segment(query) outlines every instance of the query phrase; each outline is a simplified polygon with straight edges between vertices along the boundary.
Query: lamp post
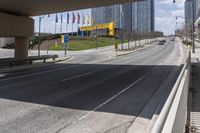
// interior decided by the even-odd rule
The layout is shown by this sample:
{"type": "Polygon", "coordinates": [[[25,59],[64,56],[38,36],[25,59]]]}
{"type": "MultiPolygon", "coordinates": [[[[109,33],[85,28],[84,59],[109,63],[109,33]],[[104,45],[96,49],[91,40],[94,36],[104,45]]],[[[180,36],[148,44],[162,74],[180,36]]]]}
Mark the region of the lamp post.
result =
{"type": "Polygon", "coordinates": [[[41,22],[44,17],[45,16],[39,16],[39,27],[38,40],[38,56],[40,56],[40,46],[41,40],[40,35],[41,37],[40,33],[41,35],[41,22]]]}
{"type": "Polygon", "coordinates": [[[195,53],[195,44],[194,40],[195,36],[194,31],[195,33],[195,27],[194,22],[195,24],[194,20],[195,22],[195,5],[194,0],[192,0],[192,11],[193,11],[192,15],[193,13],[192,17],[193,15],[192,22],[192,53],[195,53]]]}
{"type": "Polygon", "coordinates": [[[176,16],[176,19],[181,18],[185,19],[185,17],[181,16],[176,16]]]}
{"type": "MultiPolygon", "coordinates": [[[[192,53],[195,53],[195,41],[194,40],[195,36],[194,31],[195,33],[195,0],[190,1],[192,2],[192,53]]],[[[177,0],[173,0],[173,3],[177,2],[175,1],[177,0]]],[[[180,17],[180,16],[179,15],[179,17],[180,17]]]]}
{"type": "MultiPolygon", "coordinates": [[[[41,27],[42,19],[46,16],[39,16],[39,27],[38,40],[38,56],[40,56],[40,52],[41,38],[41,27]]],[[[50,17],[49,14],[48,17],[50,17]]]]}

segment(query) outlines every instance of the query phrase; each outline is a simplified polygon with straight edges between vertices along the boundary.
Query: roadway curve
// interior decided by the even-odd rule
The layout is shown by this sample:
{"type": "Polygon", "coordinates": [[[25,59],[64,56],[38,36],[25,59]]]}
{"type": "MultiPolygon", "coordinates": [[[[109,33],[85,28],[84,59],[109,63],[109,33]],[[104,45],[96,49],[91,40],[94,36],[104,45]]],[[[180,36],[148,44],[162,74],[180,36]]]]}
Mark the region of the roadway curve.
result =
{"type": "Polygon", "coordinates": [[[153,125],[152,118],[159,113],[173,85],[182,66],[179,64],[181,52],[178,42],[173,42],[168,40],[165,45],[158,45],[149,49],[134,53],[98,62],[92,59],[90,55],[95,54],[95,52],[91,52],[79,55],[77,55],[68,62],[51,65],[47,65],[31,69],[20,70],[8,73],[0,78],[0,132],[5,133],[81,133],[125,133],[130,131],[139,132],[145,132],[153,125]],[[77,61],[78,57],[82,59],[77,61]]]}

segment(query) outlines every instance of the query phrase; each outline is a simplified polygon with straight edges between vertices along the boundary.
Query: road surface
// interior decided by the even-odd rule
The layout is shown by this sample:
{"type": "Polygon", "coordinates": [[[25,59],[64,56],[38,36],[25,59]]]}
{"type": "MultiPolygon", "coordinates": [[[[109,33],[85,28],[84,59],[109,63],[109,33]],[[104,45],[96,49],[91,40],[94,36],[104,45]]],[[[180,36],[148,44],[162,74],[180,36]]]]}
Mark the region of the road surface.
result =
{"type": "Polygon", "coordinates": [[[153,124],[152,118],[158,115],[179,73],[182,66],[180,63],[181,51],[177,41],[173,42],[168,40],[165,45],[158,45],[149,49],[118,57],[103,60],[95,56],[95,52],[86,52],[79,55],[75,55],[72,59],[66,62],[42,66],[30,69],[19,70],[1,74],[0,83],[0,132],[3,133],[111,133],[146,132],[153,124]]]}

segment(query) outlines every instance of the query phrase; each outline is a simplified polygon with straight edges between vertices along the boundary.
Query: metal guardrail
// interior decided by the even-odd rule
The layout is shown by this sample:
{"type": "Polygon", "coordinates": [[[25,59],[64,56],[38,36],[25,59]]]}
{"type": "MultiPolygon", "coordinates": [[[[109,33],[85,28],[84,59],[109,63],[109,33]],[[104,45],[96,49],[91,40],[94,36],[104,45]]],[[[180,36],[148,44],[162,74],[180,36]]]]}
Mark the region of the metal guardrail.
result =
{"type": "Polygon", "coordinates": [[[163,108],[151,131],[151,133],[183,133],[185,130],[185,128],[187,120],[186,121],[187,114],[188,96],[190,77],[190,72],[191,58],[191,54],[190,52],[187,60],[186,63],[182,69],[182,70],[171,92],[163,108]]]}
{"type": "Polygon", "coordinates": [[[58,58],[58,55],[44,55],[40,56],[31,56],[26,59],[22,59],[8,58],[0,59],[0,66],[8,66],[13,67],[11,66],[21,64],[21,62],[26,63],[32,64],[33,61],[42,60],[44,61],[42,62],[46,62],[47,59],[51,59],[56,60],[54,59],[58,58]]]}

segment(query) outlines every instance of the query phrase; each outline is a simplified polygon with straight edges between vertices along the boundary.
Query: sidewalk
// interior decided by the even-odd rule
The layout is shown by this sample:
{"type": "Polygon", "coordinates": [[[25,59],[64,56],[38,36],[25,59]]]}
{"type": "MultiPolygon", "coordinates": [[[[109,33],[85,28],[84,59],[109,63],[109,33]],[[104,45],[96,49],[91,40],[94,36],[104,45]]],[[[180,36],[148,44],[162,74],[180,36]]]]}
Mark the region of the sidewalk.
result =
{"type": "MultiPolygon", "coordinates": [[[[192,64],[192,68],[191,85],[190,92],[191,100],[191,104],[190,106],[191,110],[190,125],[192,128],[194,132],[191,133],[200,133],[200,47],[196,47],[195,52],[196,53],[192,53],[191,58],[192,64]]],[[[198,44],[195,45],[199,45],[199,42],[198,44]]]]}

